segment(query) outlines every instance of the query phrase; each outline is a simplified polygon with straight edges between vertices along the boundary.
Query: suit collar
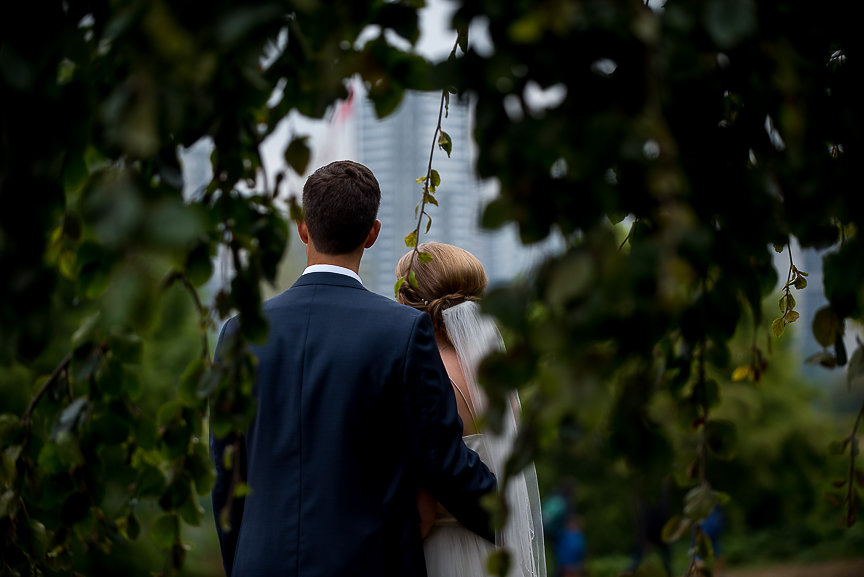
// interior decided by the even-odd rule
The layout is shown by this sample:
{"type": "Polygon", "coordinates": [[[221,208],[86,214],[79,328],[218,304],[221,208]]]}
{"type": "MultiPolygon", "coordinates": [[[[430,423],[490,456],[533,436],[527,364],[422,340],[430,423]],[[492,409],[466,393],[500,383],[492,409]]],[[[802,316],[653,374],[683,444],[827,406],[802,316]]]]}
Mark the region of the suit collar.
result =
{"type": "Polygon", "coordinates": [[[332,272],[310,272],[300,276],[292,287],[314,285],[340,286],[345,287],[366,290],[362,283],[355,279],[346,275],[332,272]]]}
{"type": "Polygon", "coordinates": [[[345,275],[356,280],[362,284],[362,280],[359,276],[358,273],[353,270],[341,266],[330,264],[314,264],[306,267],[303,274],[308,274],[314,272],[330,272],[345,275]]]}

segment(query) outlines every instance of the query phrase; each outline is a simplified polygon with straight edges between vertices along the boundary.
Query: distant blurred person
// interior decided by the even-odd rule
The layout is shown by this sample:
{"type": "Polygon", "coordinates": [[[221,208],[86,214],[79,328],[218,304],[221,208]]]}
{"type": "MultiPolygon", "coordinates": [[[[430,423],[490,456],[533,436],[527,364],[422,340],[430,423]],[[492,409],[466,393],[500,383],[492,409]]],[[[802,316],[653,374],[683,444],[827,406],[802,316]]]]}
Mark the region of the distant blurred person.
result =
{"type": "MultiPolygon", "coordinates": [[[[724,564],[722,544],[720,538],[725,526],[725,517],[721,508],[715,505],[710,515],[698,523],[698,527],[709,540],[712,546],[714,560],[713,569],[715,574],[722,569],[724,564]]],[[[695,547],[696,526],[691,533],[691,547],[695,547]]],[[[697,563],[701,565],[704,561],[697,556],[697,563]]]]}
{"type": "Polygon", "coordinates": [[[670,499],[671,483],[670,478],[666,478],[662,481],[660,498],[655,502],[650,502],[644,497],[638,498],[636,514],[636,542],[629,572],[633,573],[638,569],[646,554],[653,549],[660,555],[665,575],[672,576],[670,546],[662,539],[662,530],[669,518],[668,507],[670,499]]]}
{"type": "Polygon", "coordinates": [[[555,549],[557,572],[558,577],[583,577],[586,573],[586,566],[587,544],[580,518],[572,513],[568,517],[555,542],[555,549]]]}

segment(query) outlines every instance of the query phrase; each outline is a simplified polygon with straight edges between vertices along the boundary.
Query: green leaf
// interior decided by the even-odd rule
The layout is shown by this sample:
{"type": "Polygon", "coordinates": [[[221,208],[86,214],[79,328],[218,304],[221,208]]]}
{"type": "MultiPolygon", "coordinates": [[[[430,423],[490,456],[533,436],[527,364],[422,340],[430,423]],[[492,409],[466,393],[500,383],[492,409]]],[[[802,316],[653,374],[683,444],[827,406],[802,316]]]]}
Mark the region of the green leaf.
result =
{"type": "Polygon", "coordinates": [[[177,516],[172,513],[165,513],[156,518],[151,526],[150,533],[150,537],[155,546],[162,549],[169,549],[179,537],[179,528],[177,516]]]}
{"type": "Polygon", "coordinates": [[[508,512],[507,503],[504,495],[501,491],[485,495],[481,500],[481,505],[490,513],[494,530],[500,530],[505,525],[508,512]]]}
{"type": "Polygon", "coordinates": [[[410,271],[409,269],[409,275],[408,280],[410,284],[412,287],[417,288],[418,284],[416,277],[415,272],[412,268],[410,271]]]}
{"type": "Polygon", "coordinates": [[[69,375],[73,382],[78,383],[85,383],[94,375],[101,365],[102,359],[96,348],[85,344],[74,351],[69,368],[69,375]]]}
{"type": "Polygon", "coordinates": [[[705,8],[704,25],[710,36],[721,49],[730,49],[755,33],[758,27],[757,10],[754,0],[710,0],[705,8]]]}
{"type": "Polygon", "coordinates": [[[296,222],[300,222],[304,220],[304,215],[302,207],[298,202],[296,196],[290,196],[289,203],[289,218],[296,222]]]}
{"type": "Polygon", "coordinates": [[[211,461],[207,447],[201,443],[196,443],[193,449],[193,453],[187,458],[187,469],[190,474],[195,485],[196,493],[200,496],[204,496],[209,494],[215,480],[215,470],[211,461]]]}
{"type": "Polygon", "coordinates": [[[397,109],[403,98],[405,89],[398,83],[394,77],[389,77],[386,82],[382,81],[377,85],[373,85],[368,92],[369,98],[372,100],[377,118],[381,119],[387,117],[397,109]]]}
{"type": "Polygon", "coordinates": [[[417,244],[418,236],[416,231],[413,231],[407,235],[404,240],[406,247],[411,248],[415,247],[417,244]]]}
{"type": "Polygon", "coordinates": [[[685,496],[684,514],[689,518],[695,521],[700,521],[706,518],[710,515],[716,504],[716,500],[714,495],[707,483],[703,483],[691,489],[685,496]]]}
{"type": "Polygon", "coordinates": [[[198,392],[201,381],[207,370],[209,364],[206,360],[198,358],[189,363],[180,378],[178,388],[178,396],[181,402],[187,406],[196,406],[203,397],[199,396],[198,392]]]}
{"type": "Polygon", "coordinates": [[[842,334],[838,333],[835,337],[834,348],[835,356],[837,360],[837,366],[845,366],[848,360],[846,349],[842,334]]]}
{"type": "Polygon", "coordinates": [[[127,539],[131,541],[137,540],[137,539],[140,534],[141,527],[140,522],[134,513],[129,513],[127,516],[117,521],[118,531],[127,539]]]}
{"type": "Polygon", "coordinates": [[[702,561],[704,567],[709,571],[713,567],[714,559],[714,549],[711,540],[707,534],[702,531],[698,531],[696,539],[696,554],[702,561]]]}
{"type": "Polygon", "coordinates": [[[450,157],[452,149],[452,142],[451,138],[447,132],[441,131],[439,135],[438,144],[439,147],[446,152],[447,156],[450,157]]]}
{"type": "Polygon", "coordinates": [[[824,347],[829,347],[834,343],[835,337],[838,333],[842,333],[842,323],[836,314],[829,306],[825,306],[816,311],[813,318],[812,325],[812,333],[818,343],[824,347]]]}
{"type": "Polygon", "coordinates": [[[9,413],[0,414],[0,438],[7,442],[11,439],[13,439],[15,434],[19,431],[23,430],[23,425],[20,418],[16,415],[9,413]]]}
{"type": "Polygon", "coordinates": [[[864,346],[859,344],[852,356],[847,369],[847,385],[850,389],[855,386],[864,386],[864,346]]]}
{"type": "Polygon", "coordinates": [[[73,334],[71,340],[71,344],[74,350],[78,350],[85,343],[91,339],[96,330],[101,313],[100,311],[97,311],[92,314],[88,315],[73,334]]]}
{"type": "Polygon", "coordinates": [[[506,549],[498,549],[488,556],[487,567],[488,574],[492,576],[505,577],[509,573],[511,564],[511,557],[509,551],[506,549]]]}
{"type": "Polygon", "coordinates": [[[124,367],[118,357],[112,356],[98,376],[98,388],[104,395],[113,397],[120,396],[124,389],[126,372],[124,367]]]}
{"type": "Polygon", "coordinates": [[[200,287],[206,283],[211,277],[213,273],[213,262],[208,244],[203,242],[198,244],[191,250],[187,256],[185,264],[186,274],[193,286],[200,287]]]}
{"type": "Polygon", "coordinates": [[[7,517],[14,516],[17,512],[19,504],[16,499],[16,495],[11,489],[5,489],[0,495],[0,519],[3,519],[7,517]]]}
{"type": "Polygon", "coordinates": [[[109,411],[94,418],[90,430],[90,434],[100,441],[107,444],[124,443],[128,439],[130,431],[130,424],[129,420],[114,412],[109,411]]]}
{"type": "Polygon", "coordinates": [[[309,136],[295,137],[285,149],[284,157],[286,162],[297,174],[302,175],[306,172],[311,156],[311,151],[308,145],[309,136]]]}
{"type": "Polygon", "coordinates": [[[786,323],[784,317],[779,317],[773,321],[772,326],[772,332],[775,337],[780,337],[785,330],[786,323]]]}
{"type": "Polygon", "coordinates": [[[57,474],[61,472],[65,469],[64,465],[61,460],[55,443],[45,443],[40,450],[37,459],[39,470],[46,474],[51,475],[57,474]]]}
{"type": "Polygon", "coordinates": [[[736,382],[746,380],[750,378],[753,374],[752,367],[749,365],[743,365],[736,367],[733,371],[732,376],[732,380],[736,382]]]}
{"type": "Polygon", "coordinates": [[[58,417],[53,427],[51,436],[52,440],[56,440],[57,436],[70,431],[86,419],[87,411],[90,406],[88,399],[82,396],[75,399],[67,406],[63,410],[58,417]]]}
{"type": "Polygon", "coordinates": [[[844,454],[846,449],[849,445],[848,439],[845,439],[841,441],[833,441],[829,443],[828,454],[838,456],[844,454]]]}
{"type": "Polygon", "coordinates": [[[243,482],[238,482],[235,488],[234,495],[235,498],[240,498],[245,497],[251,495],[253,491],[251,487],[247,483],[243,482]]]}
{"type": "Polygon", "coordinates": [[[424,200],[427,204],[431,204],[436,206],[440,206],[436,198],[431,194],[425,194],[424,196],[424,200]]]}
{"type": "Polygon", "coordinates": [[[420,263],[424,264],[429,262],[433,260],[433,258],[431,254],[430,253],[421,251],[422,252],[418,252],[418,259],[420,263]]]}
{"type": "Polygon", "coordinates": [[[405,281],[405,277],[398,278],[394,286],[394,294],[397,298],[398,296],[401,288],[405,281]]]}
{"type": "Polygon", "coordinates": [[[810,364],[818,364],[827,368],[833,368],[837,366],[837,360],[832,353],[825,351],[821,351],[812,355],[811,355],[805,359],[805,363],[810,364]]]}
{"type": "Polygon", "coordinates": [[[706,423],[705,428],[705,437],[708,448],[711,453],[721,459],[726,460],[731,460],[735,455],[737,451],[738,440],[737,435],[737,428],[733,422],[724,420],[711,420],[706,423]]]}
{"type": "Polygon", "coordinates": [[[63,430],[58,433],[55,438],[57,455],[60,461],[64,465],[66,469],[84,464],[85,460],[81,450],[77,436],[69,430],[63,430]]]}
{"type": "Polygon", "coordinates": [[[22,445],[13,445],[15,446],[6,447],[0,455],[0,485],[4,485],[8,487],[13,487],[17,476],[17,462],[21,453],[22,445]]]}
{"type": "Polygon", "coordinates": [[[232,444],[224,446],[222,457],[222,464],[224,469],[229,470],[233,469],[234,463],[234,456],[235,446],[232,444]]]}
{"type": "Polygon", "coordinates": [[[177,509],[182,519],[188,524],[196,527],[201,525],[205,511],[199,502],[197,498],[189,498],[177,509]]]}
{"type": "Polygon", "coordinates": [[[33,518],[28,519],[25,529],[19,524],[18,535],[23,549],[38,562],[44,562],[47,550],[48,537],[44,524],[33,518]]]}
{"type": "Polygon", "coordinates": [[[799,276],[794,279],[793,285],[795,288],[800,290],[806,288],[807,284],[807,280],[803,276],[799,276]]]}
{"type": "Polygon", "coordinates": [[[439,186],[441,181],[440,176],[437,170],[432,169],[431,174],[431,180],[430,189],[437,189],[439,186]]]}
{"type": "Polygon", "coordinates": [[[667,543],[672,543],[682,538],[685,534],[689,532],[692,525],[692,520],[688,518],[678,515],[676,515],[669,519],[664,525],[662,529],[661,536],[662,540],[667,543]]]}
{"type": "Polygon", "coordinates": [[[227,372],[221,367],[211,365],[200,380],[199,387],[196,392],[197,397],[203,399],[208,398],[215,393],[227,378],[227,372]]]}
{"type": "Polygon", "coordinates": [[[71,494],[67,497],[63,503],[61,513],[61,519],[64,524],[71,525],[87,520],[92,520],[92,515],[89,515],[92,503],[90,495],[84,492],[79,491],[71,494]]]}
{"type": "Polygon", "coordinates": [[[182,413],[182,405],[179,401],[173,400],[175,401],[169,401],[163,404],[159,409],[157,413],[156,423],[157,427],[161,428],[164,427],[176,419],[179,419],[182,413]]]}

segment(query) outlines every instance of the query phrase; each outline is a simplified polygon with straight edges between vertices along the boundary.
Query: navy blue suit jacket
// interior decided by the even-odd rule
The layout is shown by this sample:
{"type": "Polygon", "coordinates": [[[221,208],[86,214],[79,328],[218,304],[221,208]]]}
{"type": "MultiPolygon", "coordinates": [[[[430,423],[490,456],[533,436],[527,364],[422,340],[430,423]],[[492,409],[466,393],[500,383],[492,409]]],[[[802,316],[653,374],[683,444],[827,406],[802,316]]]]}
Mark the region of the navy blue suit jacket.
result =
{"type": "MultiPolygon", "coordinates": [[[[266,344],[252,348],[259,360],[256,387],[257,413],[245,437],[245,473],[252,493],[234,508],[235,520],[231,532],[223,532],[217,518],[226,499],[233,472],[222,467],[222,449],[231,439],[211,439],[211,449],[217,471],[213,503],[226,575],[235,577],[300,576],[306,577],[377,576],[412,577],[426,574],[415,496],[418,485],[426,488],[466,526],[492,540],[489,516],[479,503],[481,496],[495,490],[495,477],[461,439],[462,424],[457,413],[454,395],[436,346],[429,316],[369,291],[352,278],[340,274],[321,272],[304,275],[288,290],[264,304],[270,330],[266,344]]],[[[237,326],[234,318],[224,326],[219,342],[237,326]]]]}

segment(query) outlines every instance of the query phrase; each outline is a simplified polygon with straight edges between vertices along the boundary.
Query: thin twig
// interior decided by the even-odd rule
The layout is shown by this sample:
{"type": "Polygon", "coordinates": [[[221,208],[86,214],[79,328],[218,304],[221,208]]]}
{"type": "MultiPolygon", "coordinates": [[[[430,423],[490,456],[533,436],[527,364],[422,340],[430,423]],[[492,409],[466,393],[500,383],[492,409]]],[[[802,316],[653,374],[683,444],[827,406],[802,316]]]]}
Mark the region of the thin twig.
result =
{"type": "Polygon", "coordinates": [[[441,130],[441,124],[446,90],[441,94],[441,99],[437,124],[433,136],[433,142],[430,152],[426,175],[424,182],[423,195],[420,207],[417,224],[414,230],[415,240],[411,259],[408,270],[410,271],[419,252],[419,236],[423,218],[426,213],[425,209],[429,192],[429,184],[431,177],[433,156],[438,139],[438,135],[441,130]]]}
{"type": "Polygon", "coordinates": [[[708,419],[709,408],[708,408],[706,391],[705,356],[706,345],[704,337],[703,338],[698,359],[698,385],[701,389],[702,393],[701,405],[703,422],[699,447],[699,465],[700,483],[705,484],[707,473],[706,443],[706,426],[708,419]]]}
{"type": "MultiPolygon", "coordinates": [[[[260,171],[265,192],[266,197],[269,192],[269,184],[267,174],[265,168],[263,156],[261,153],[262,139],[259,138],[255,126],[247,119],[245,123],[247,131],[255,143],[255,149],[260,167],[260,171]]],[[[270,198],[275,198],[276,194],[274,189],[270,198]]]]}
{"type": "Polygon", "coordinates": [[[847,492],[846,500],[847,508],[847,516],[846,520],[847,526],[851,526],[855,515],[853,498],[854,494],[855,468],[856,452],[855,444],[857,435],[858,426],[864,418],[864,403],[862,403],[854,423],[853,429],[849,437],[851,446],[850,449],[850,456],[848,473],[847,492]]]}
{"type": "Polygon", "coordinates": [[[196,288],[186,274],[174,270],[165,280],[163,284],[166,288],[179,279],[192,297],[192,298],[200,318],[201,328],[202,352],[202,357],[205,361],[210,359],[209,348],[206,327],[208,320],[209,312],[201,301],[196,288]]]}
{"type": "MultiPolygon", "coordinates": [[[[232,480],[226,500],[220,513],[220,524],[223,517],[230,523],[234,500],[237,487],[242,481],[240,470],[240,451],[243,440],[242,436],[238,435],[235,440],[232,446],[232,464],[233,468],[232,475],[232,480]]],[[[231,531],[238,529],[232,526],[231,531]]]]}
{"type": "Polygon", "coordinates": [[[184,285],[192,297],[199,314],[201,321],[202,358],[206,361],[210,359],[209,346],[206,328],[208,320],[209,313],[201,301],[198,295],[197,290],[188,277],[184,274],[181,278],[184,285]]]}
{"type": "Polygon", "coordinates": [[[635,218],[628,233],[619,246],[618,249],[619,253],[623,249],[628,240],[631,240],[633,233],[638,222],[638,218],[635,218]]]}
{"type": "MultiPolygon", "coordinates": [[[[403,278],[408,279],[414,265],[415,260],[419,254],[419,244],[420,231],[424,216],[428,216],[425,210],[426,203],[429,193],[429,183],[431,179],[432,169],[432,163],[436,146],[438,142],[439,134],[442,130],[442,122],[445,100],[448,89],[445,88],[442,92],[439,107],[439,112],[436,126],[433,136],[423,188],[423,193],[418,215],[417,224],[413,232],[415,240],[410,260],[403,278]]],[[[461,32],[457,34],[457,38],[451,51],[450,57],[454,57],[459,45],[459,41],[462,36],[461,32]]]]}
{"type": "Polygon", "coordinates": [[[71,350],[55,368],[31,400],[22,416],[22,421],[25,427],[25,433],[23,445],[27,445],[30,437],[32,415],[38,403],[47,392],[56,382],[62,373],[67,370],[72,358],[71,350]]]}

